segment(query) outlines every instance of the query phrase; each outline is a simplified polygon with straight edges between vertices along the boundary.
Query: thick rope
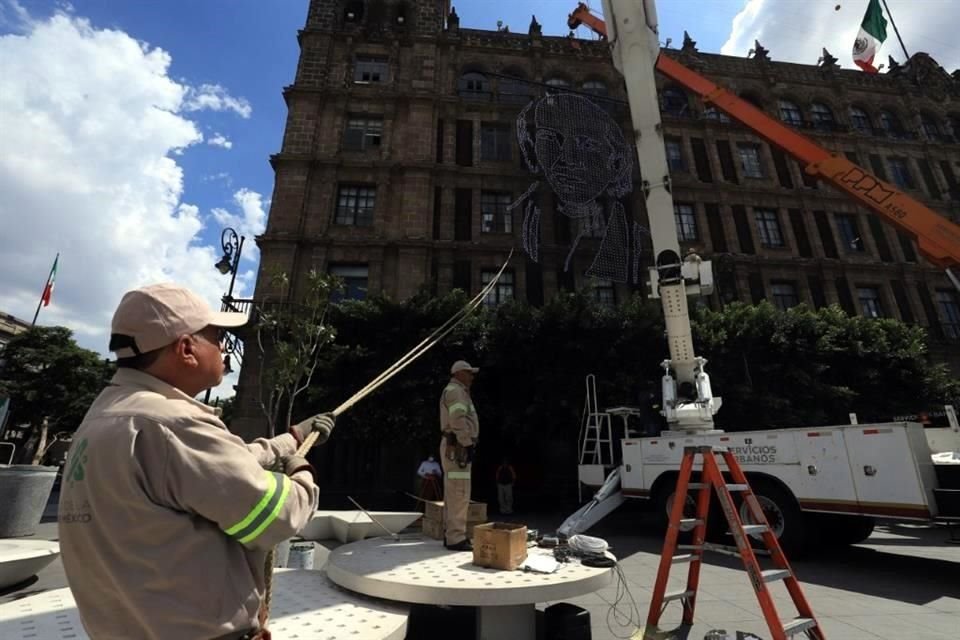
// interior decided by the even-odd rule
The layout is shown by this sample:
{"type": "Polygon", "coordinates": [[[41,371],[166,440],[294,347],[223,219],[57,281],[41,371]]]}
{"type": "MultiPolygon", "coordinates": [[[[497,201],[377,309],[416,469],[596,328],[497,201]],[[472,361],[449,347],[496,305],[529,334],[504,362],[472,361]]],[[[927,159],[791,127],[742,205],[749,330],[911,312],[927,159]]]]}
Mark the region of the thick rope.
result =
{"type": "MultiPolygon", "coordinates": [[[[455,314],[422,341],[347,400],[334,409],[332,413],[337,417],[348,410],[438,343],[450,333],[481,305],[486,296],[491,292],[508,265],[513,253],[512,249],[506,260],[492,279],[480,292],[455,314]]],[[[265,632],[271,606],[273,589],[273,568],[275,557],[275,547],[266,554],[264,569],[265,579],[265,596],[258,615],[260,629],[265,632]]],[[[321,435],[320,431],[312,431],[304,440],[296,452],[296,456],[305,457],[321,435]]]]}

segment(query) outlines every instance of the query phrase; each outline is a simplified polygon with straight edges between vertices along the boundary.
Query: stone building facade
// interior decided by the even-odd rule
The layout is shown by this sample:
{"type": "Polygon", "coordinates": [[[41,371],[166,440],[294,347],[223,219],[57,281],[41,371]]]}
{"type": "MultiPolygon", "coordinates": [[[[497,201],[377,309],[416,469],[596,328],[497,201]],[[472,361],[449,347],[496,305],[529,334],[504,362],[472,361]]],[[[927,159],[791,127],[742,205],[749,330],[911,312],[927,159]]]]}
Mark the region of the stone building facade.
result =
{"type": "MultiPolygon", "coordinates": [[[[291,274],[293,296],[308,269],[341,274],[355,297],[378,291],[402,300],[424,287],[440,294],[457,286],[475,293],[521,241],[521,210],[505,210],[534,181],[521,159],[515,132],[517,115],[530,100],[547,92],[575,91],[592,98],[631,132],[622,79],[613,68],[605,42],[542,35],[534,18],[526,34],[464,28],[447,0],[311,0],[305,28],[298,34],[301,54],[294,83],[283,90],[289,113],[281,151],[270,159],[277,177],[266,232],[258,239],[262,265],[256,296],[264,296],[269,286],[263,274],[277,269],[291,274]]],[[[960,300],[944,275],[918,255],[916,243],[837,191],[811,181],[793,159],[663,77],[658,79],[677,221],[683,246],[714,260],[717,289],[707,305],[767,299],[780,306],[839,304],[850,313],[897,318],[929,327],[936,356],[960,365],[960,300]]],[[[700,52],[688,36],[681,48],[664,51],[808,135],[824,148],[842,153],[953,221],[960,220],[960,73],[949,74],[923,52],[877,76],[839,68],[827,51],[816,65],[775,62],[759,44],[749,59],[700,52]]],[[[541,251],[536,264],[518,250],[493,302],[513,297],[538,305],[562,290],[589,288],[599,303],[612,304],[647,285],[590,280],[584,274],[601,242],[594,236],[582,240],[568,272],[562,268],[572,240],[580,232],[549,197],[541,197],[541,251]]],[[[247,362],[241,377],[239,416],[255,415],[252,387],[255,363],[247,362]]],[[[637,189],[624,202],[628,215],[644,225],[647,212],[637,189]]]]}

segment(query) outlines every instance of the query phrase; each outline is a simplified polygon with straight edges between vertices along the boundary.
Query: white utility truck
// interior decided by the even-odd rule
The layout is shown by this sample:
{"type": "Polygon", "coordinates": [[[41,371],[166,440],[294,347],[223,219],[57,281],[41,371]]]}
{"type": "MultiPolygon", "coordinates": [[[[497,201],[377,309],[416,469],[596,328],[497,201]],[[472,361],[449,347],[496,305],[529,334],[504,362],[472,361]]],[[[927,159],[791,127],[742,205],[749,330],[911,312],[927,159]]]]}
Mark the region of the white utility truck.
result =
{"type": "Polygon", "coordinates": [[[650,498],[665,521],[670,506],[684,446],[711,444],[733,448],[786,552],[795,553],[816,539],[842,543],[856,543],[870,535],[875,516],[921,520],[960,518],[960,429],[950,408],[951,427],[932,438],[933,452],[921,423],[903,422],[725,433],[714,428],[713,418],[722,402],[713,396],[705,359],[694,354],[687,297],[710,294],[713,284],[710,262],[691,256],[681,259],[654,72],[663,73],[796,158],[807,172],[845,193],[915,239],[924,258],[943,268],[959,290],[960,284],[951,269],[960,265],[960,227],[838,154],[831,153],[789,127],[660,52],[654,0],[602,0],[606,24],[581,4],[569,17],[571,29],[584,23],[609,41],[615,66],[625,79],[655,259],[650,275],[652,295],[662,301],[670,358],[662,363],[662,408],[668,429],[654,437],[633,437],[628,429],[616,452],[611,417],[630,415],[629,407],[600,411],[588,377],[588,400],[581,434],[579,479],[584,485],[600,488],[594,498],[564,523],[558,532],[567,535],[586,530],[629,497],[650,498]]]}

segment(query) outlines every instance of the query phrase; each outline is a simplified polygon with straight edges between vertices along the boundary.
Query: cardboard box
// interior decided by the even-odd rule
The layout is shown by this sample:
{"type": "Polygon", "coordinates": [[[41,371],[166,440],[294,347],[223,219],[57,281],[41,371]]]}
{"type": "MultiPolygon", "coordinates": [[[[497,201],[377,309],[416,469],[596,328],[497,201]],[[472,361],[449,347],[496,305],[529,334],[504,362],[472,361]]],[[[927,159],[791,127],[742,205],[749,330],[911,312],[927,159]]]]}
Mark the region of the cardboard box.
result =
{"type": "MultiPolygon", "coordinates": [[[[443,521],[425,518],[422,521],[422,530],[424,535],[434,539],[443,539],[445,527],[443,521]]],[[[483,524],[485,520],[468,521],[466,527],[468,538],[472,537],[474,529],[478,524],[483,524]]]]}
{"type": "Polygon", "coordinates": [[[527,527],[523,524],[494,522],[479,525],[474,528],[473,549],[473,564],[484,567],[506,570],[515,570],[524,562],[527,556],[527,527]]]}
{"type": "MultiPolygon", "coordinates": [[[[487,522],[487,507],[486,503],[472,501],[468,507],[467,522],[487,522]]],[[[426,501],[425,506],[424,519],[434,520],[443,523],[443,518],[444,505],[443,501],[426,501]]]]}

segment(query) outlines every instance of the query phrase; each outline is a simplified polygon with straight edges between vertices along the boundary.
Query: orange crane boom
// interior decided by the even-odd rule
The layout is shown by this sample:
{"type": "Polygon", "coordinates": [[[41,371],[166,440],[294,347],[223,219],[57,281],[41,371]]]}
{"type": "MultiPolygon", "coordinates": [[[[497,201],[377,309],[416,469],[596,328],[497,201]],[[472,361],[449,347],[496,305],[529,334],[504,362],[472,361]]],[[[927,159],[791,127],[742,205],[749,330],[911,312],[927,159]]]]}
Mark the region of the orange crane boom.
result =
{"type": "MultiPolygon", "coordinates": [[[[706,102],[714,105],[771,143],[797,159],[804,167],[805,172],[839,189],[884,218],[896,227],[916,239],[920,253],[935,266],[949,270],[960,266],[960,227],[847,158],[831,152],[729,91],[662,53],[657,59],[655,68],[669,78],[700,96],[706,102]]],[[[568,17],[568,27],[573,28],[584,25],[606,39],[606,26],[603,20],[593,15],[585,4],[581,3],[568,17]]]]}

